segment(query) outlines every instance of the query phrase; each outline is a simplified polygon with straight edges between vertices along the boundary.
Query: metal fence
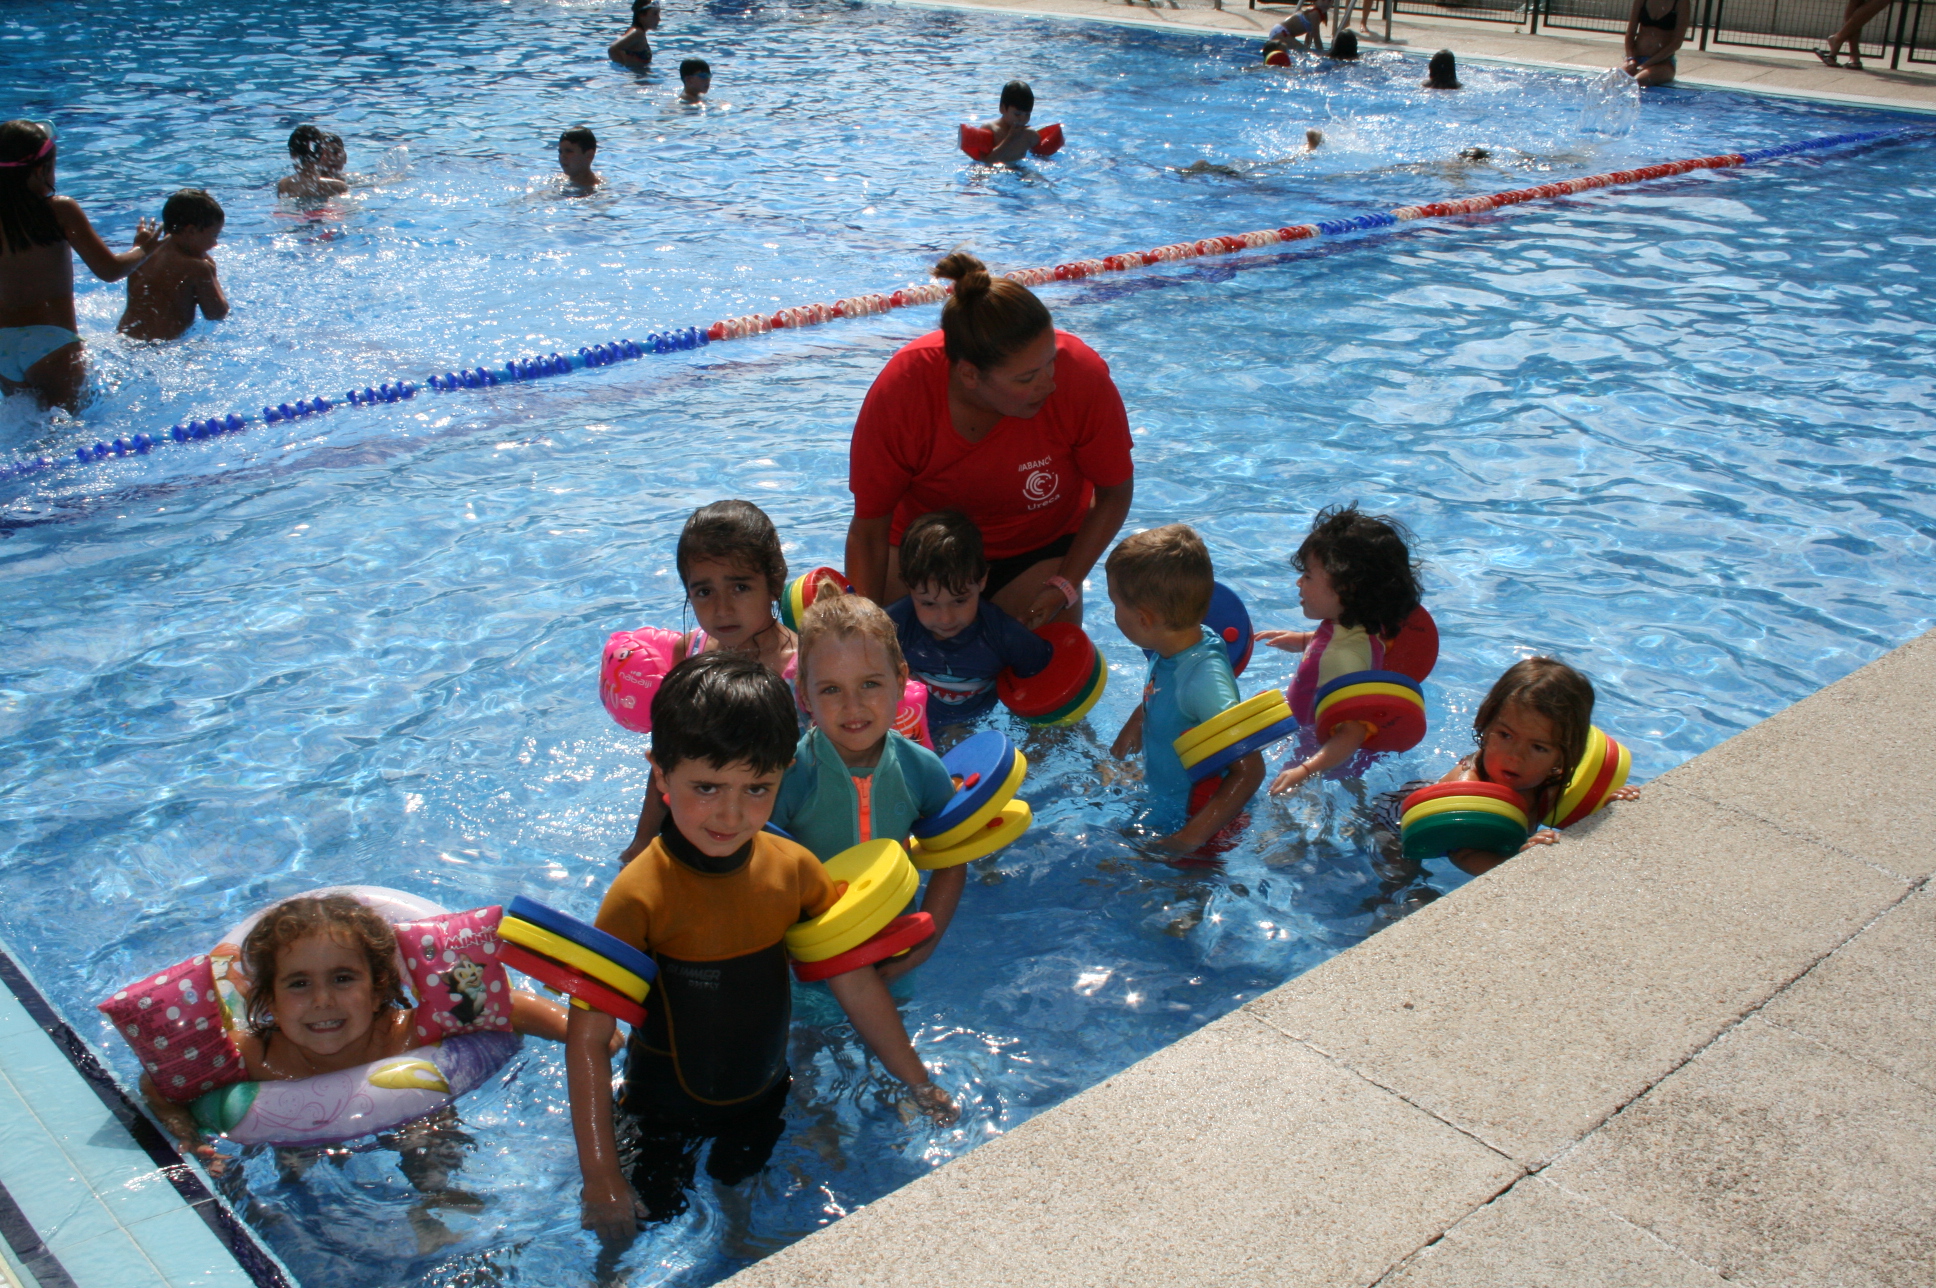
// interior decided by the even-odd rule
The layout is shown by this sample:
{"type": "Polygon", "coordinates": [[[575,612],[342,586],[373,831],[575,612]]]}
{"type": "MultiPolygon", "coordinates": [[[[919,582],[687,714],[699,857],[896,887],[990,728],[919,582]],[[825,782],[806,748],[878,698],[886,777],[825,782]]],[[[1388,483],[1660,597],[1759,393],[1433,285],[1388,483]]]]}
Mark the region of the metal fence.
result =
{"type": "MultiPolygon", "coordinates": [[[[1801,50],[1822,47],[1847,18],[1846,0],[1685,0],[1695,8],[1687,42],[1700,49],[1727,47],[1801,50]]],[[[1388,20],[1395,14],[1513,24],[1535,34],[1541,28],[1624,33],[1632,12],[1632,0],[1362,0],[1388,20]]],[[[1904,64],[1936,64],[1936,0],[1896,0],[1865,23],[1856,42],[1861,57],[1897,68],[1904,64]]],[[[1280,7],[1278,0],[1261,0],[1265,6],[1280,7]]],[[[1249,0],[1249,8],[1259,8],[1259,0],[1249,0]]]]}

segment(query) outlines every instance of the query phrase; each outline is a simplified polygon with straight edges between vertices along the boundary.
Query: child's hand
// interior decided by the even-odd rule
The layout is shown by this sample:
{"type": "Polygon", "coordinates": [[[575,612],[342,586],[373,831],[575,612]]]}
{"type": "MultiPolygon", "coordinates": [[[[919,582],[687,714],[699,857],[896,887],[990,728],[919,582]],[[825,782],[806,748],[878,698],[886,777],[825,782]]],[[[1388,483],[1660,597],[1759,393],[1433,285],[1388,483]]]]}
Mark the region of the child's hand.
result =
{"type": "Polygon", "coordinates": [[[1521,854],[1535,845],[1552,845],[1558,843],[1561,838],[1560,832],[1551,828],[1542,828],[1529,838],[1521,848],[1521,854]]]}
{"type": "Polygon", "coordinates": [[[1625,786],[1610,794],[1608,800],[1632,801],[1640,798],[1640,789],[1636,786],[1625,786]]]}
{"type": "Polygon", "coordinates": [[[943,1089],[933,1082],[926,1082],[911,1087],[911,1097],[916,1107],[928,1115],[937,1126],[945,1127],[953,1125],[959,1118],[959,1109],[943,1089]]]}
{"type": "Polygon", "coordinates": [[[144,217],[139,220],[133,239],[134,248],[151,252],[161,241],[161,231],[159,223],[153,219],[144,217]]]}
{"type": "Polygon", "coordinates": [[[649,1216],[628,1183],[617,1173],[597,1182],[588,1180],[584,1186],[581,1202],[581,1227],[593,1231],[602,1243],[622,1249],[634,1241],[641,1223],[649,1216]]]}
{"type": "Polygon", "coordinates": [[[1255,631],[1254,639],[1271,647],[1294,652],[1301,652],[1307,649],[1315,633],[1307,631],[1274,630],[1255,631]]]}
{"type": "Polygon", "coordinates": [[[1302,785],[1315,775],[1303,762],[1285,768],[1272,782],[1268,790],[1270,795],[1283,795],[1302,785]]]}

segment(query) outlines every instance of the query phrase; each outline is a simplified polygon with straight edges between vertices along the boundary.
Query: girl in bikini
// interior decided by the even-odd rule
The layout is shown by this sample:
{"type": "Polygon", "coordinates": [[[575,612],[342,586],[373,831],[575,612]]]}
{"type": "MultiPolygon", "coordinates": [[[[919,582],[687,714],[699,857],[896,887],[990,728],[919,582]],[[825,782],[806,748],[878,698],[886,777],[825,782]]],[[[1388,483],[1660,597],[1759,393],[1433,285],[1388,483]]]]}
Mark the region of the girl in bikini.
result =
{"type": "Polygon", "coordinates": [[[73,295],[73,253],[101,279],[111,282],[125,278],[159,244],[160,230],[152,219],[139,219],[131,250],[115,253],[95,231],[78,202],[55,194],[55,142],[48,128],[25,119],[0,122],[0,393],[32,392],[45,404],[78,410],[86,372],[73,295]]]}
{"type": "Polygon", "coordinates": [[[1635,78],[1642,88],[1670,84],[1676,76],[1676,55],[1683,42],[1689,22],[1684,0],[1668,0],[1663,9],[1659,0],[1634,0],[1625,36],[1625,59],[1621,68],[1635,78]]]}

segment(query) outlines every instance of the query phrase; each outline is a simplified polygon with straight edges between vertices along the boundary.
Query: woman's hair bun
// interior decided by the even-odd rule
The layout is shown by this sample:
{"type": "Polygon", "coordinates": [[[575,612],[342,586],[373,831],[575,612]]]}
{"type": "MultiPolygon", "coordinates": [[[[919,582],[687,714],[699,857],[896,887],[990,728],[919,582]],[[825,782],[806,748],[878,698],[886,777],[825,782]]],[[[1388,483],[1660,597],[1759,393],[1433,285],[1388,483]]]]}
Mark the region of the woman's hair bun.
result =
{"type": "Polygon", "coordinates": [[[955,296],[958,300],[965,295],[972,296],[984,293],[989,289],[992,280],[985,265],[979,258],[965,252],[956,252],[947,256],[933,268],[933,276],[954,281],[956,285],[955,296]]]}

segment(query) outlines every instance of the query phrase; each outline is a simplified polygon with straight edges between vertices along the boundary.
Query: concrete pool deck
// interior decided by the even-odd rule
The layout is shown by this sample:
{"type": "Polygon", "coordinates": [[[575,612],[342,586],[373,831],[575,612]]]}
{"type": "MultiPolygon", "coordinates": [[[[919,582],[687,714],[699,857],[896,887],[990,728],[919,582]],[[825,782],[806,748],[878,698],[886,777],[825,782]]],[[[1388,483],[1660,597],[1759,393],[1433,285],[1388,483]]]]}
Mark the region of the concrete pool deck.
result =
{"type": "Polygon", "coordinates": [[[1936,634],[1930,632],[1659,778],[1542,851],[1529,852],[1105,1082],[733,1277],[733,1288],[894,1285],[1372,1285],[1388,1288],[1717,1288],[1721,1283],[1915,1285],[1936,1281],[1936,806],[1921,788],[1936,778],[1936,634]]]}
{"type": "MultiPolygon", "coordinates": [[[[1807,50],[1696,49],[1691,40],[1678,55],[1678,83],[1684,86],[1746,90],[1910,110],[1936,111],[1936,67],[1890,71],[1883,60],[1870,60],[1866,71],[1827,68],[1807,50]]],[[[1374,36],[1362,45],[1367,53],[1388,47],[1424,56],[1440,48],[1451,48],[1460,60],[1495,61],[1577,70],[1603,70],[1621,61],[1621,34],[1578,31],[1523,33],[1508,23],[1404,16],[1392,20],[1390,47],[1374,36]]],[[[1281,3],[1249,9],[1236,0],[1219,10],[1197,0],[1185,7],[1134,0],[896,0],[939,7],[995,10],[1159,28],[1262,38],[1290,9],[1281,3]]],[[[1383,20],[1374,13],[1372,31],[1383,34],[1383,20]]]]}

